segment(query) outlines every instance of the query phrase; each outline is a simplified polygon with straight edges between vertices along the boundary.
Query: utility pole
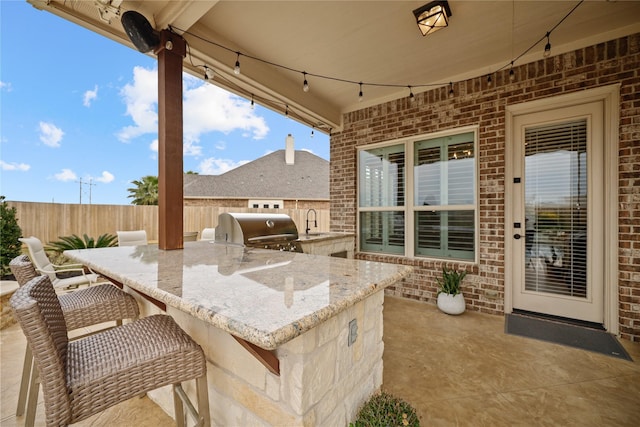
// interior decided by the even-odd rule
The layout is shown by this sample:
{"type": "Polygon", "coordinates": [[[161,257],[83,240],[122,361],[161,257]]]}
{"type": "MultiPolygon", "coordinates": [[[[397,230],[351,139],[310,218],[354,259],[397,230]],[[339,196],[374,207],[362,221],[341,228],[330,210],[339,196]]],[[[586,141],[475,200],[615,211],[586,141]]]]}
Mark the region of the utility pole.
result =
{"type": "Polygon", "coordinates": [[[79,181],[75,181],[78,182],[79,182],[79,203],[81,206],[82,202],[82,178],[80,178],[79,181]]]}
{"type": "MultiPolygon", "coordinates": [[[[92,178],[90,178],[88,183],[84,181],[84,184],[89,186],[89,203],[91,206],[92,200],[92,192],[91,187],[97,185],[92,182],[92,178]]],[[[81,206],[82,202],[83,184],[82,178],[78,178],[80,179],[77,181],[79,184],[79,203],[81,206]]]]}
{"type": "Polygon", "coordinates": [[[92,203],[92,191],[91,187],[97,185],[93,183],[92,182],[92,178],[90,178],[89,181],[88,186],[89,184],[89,205],[93,204],[92,203]]]}

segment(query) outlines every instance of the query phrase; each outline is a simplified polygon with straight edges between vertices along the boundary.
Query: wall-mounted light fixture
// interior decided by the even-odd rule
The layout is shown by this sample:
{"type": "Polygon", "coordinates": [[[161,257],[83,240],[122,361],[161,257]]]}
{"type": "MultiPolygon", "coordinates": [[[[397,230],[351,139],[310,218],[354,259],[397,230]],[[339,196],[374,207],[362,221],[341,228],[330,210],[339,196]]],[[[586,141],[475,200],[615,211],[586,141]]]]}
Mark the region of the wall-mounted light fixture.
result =
{"type": "Polygon", "coordinates": [[[417,24],[423,36],[425,36],[448,26],[448,19],[452,14],[447,0],[439,0],[437,1],[433,1],[413,11],[416,18],[417,24]]]}

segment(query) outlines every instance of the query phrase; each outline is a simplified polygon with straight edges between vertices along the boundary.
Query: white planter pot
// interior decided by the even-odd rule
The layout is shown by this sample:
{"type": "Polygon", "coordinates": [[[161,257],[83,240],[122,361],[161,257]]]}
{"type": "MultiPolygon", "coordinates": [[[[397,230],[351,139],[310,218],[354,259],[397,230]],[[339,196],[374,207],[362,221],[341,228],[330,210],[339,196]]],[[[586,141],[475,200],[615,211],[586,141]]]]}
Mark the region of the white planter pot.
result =
{"type": "Polygon", "coordinates": [[[465,302],[464,298],[462,294],[452,295],[444,293],[440,293],[437,298],[437,305],[439,309],[448,314],[457,315],[463,313],[465,310],[465,302]]]}

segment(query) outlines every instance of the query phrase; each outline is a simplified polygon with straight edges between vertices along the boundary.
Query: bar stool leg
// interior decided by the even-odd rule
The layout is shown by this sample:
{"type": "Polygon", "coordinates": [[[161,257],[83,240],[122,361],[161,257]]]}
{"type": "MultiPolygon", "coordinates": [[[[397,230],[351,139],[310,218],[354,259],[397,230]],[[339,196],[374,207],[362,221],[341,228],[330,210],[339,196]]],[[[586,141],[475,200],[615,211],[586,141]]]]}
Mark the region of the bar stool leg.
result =
{"type": "Polygon", "coordinates": [[[40,380],[39,373],[37,368],[34,363],[32,367],[31,379],[29,387],[29,392],[27,402],[25,425],[27,427],[33,427],[35,423],[36,410],[37,408],[39,391],[40,387],[40,380]]]}
{"type": "Polygon", "coordinates": [[[186,423],[186,415],[183,407],[184,403],[181,396],[178,391],[181,386],[180,384],[173,384],[172,389],[173,393],[174,407],[174,411],[177,427],[185,427],[186,423]]]}
{"type": "Polygon", "coordinates": [[[20,416],[24,415],[25,406],[28,392],[29,388],[29,384],[32,374],[33,358],[31,350],[29,345],[27,342],[26,346],[22,373],[22,377],[19,390],[18,401],[16,412],[16,416],[20,416]]]}
{"type": "Polygon", "coordinates": [[[208,391],[208,385],[206,373],[201,377],[196,379],[197,392],[198,408],[198,414],[203,427],[211,427],[210,414],[208,391]]]}

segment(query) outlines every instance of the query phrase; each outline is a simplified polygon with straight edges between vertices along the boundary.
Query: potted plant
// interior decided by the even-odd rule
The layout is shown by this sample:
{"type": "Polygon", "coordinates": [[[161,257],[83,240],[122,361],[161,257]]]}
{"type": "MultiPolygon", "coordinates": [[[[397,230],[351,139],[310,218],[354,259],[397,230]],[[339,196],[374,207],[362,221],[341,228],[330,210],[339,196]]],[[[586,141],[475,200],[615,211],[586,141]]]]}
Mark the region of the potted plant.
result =
{"type": "Polygon", "coordinates": [[[461,291],[461,283],[468,272],[464,271],[465,270],[460,271],[452,269],[443,268],[442,277],[437,278],[438,288],[437,301],[437,305],[439,309],[448,314],[457,315],[463,313],[465,310],[465,301],[461,291]]]}

